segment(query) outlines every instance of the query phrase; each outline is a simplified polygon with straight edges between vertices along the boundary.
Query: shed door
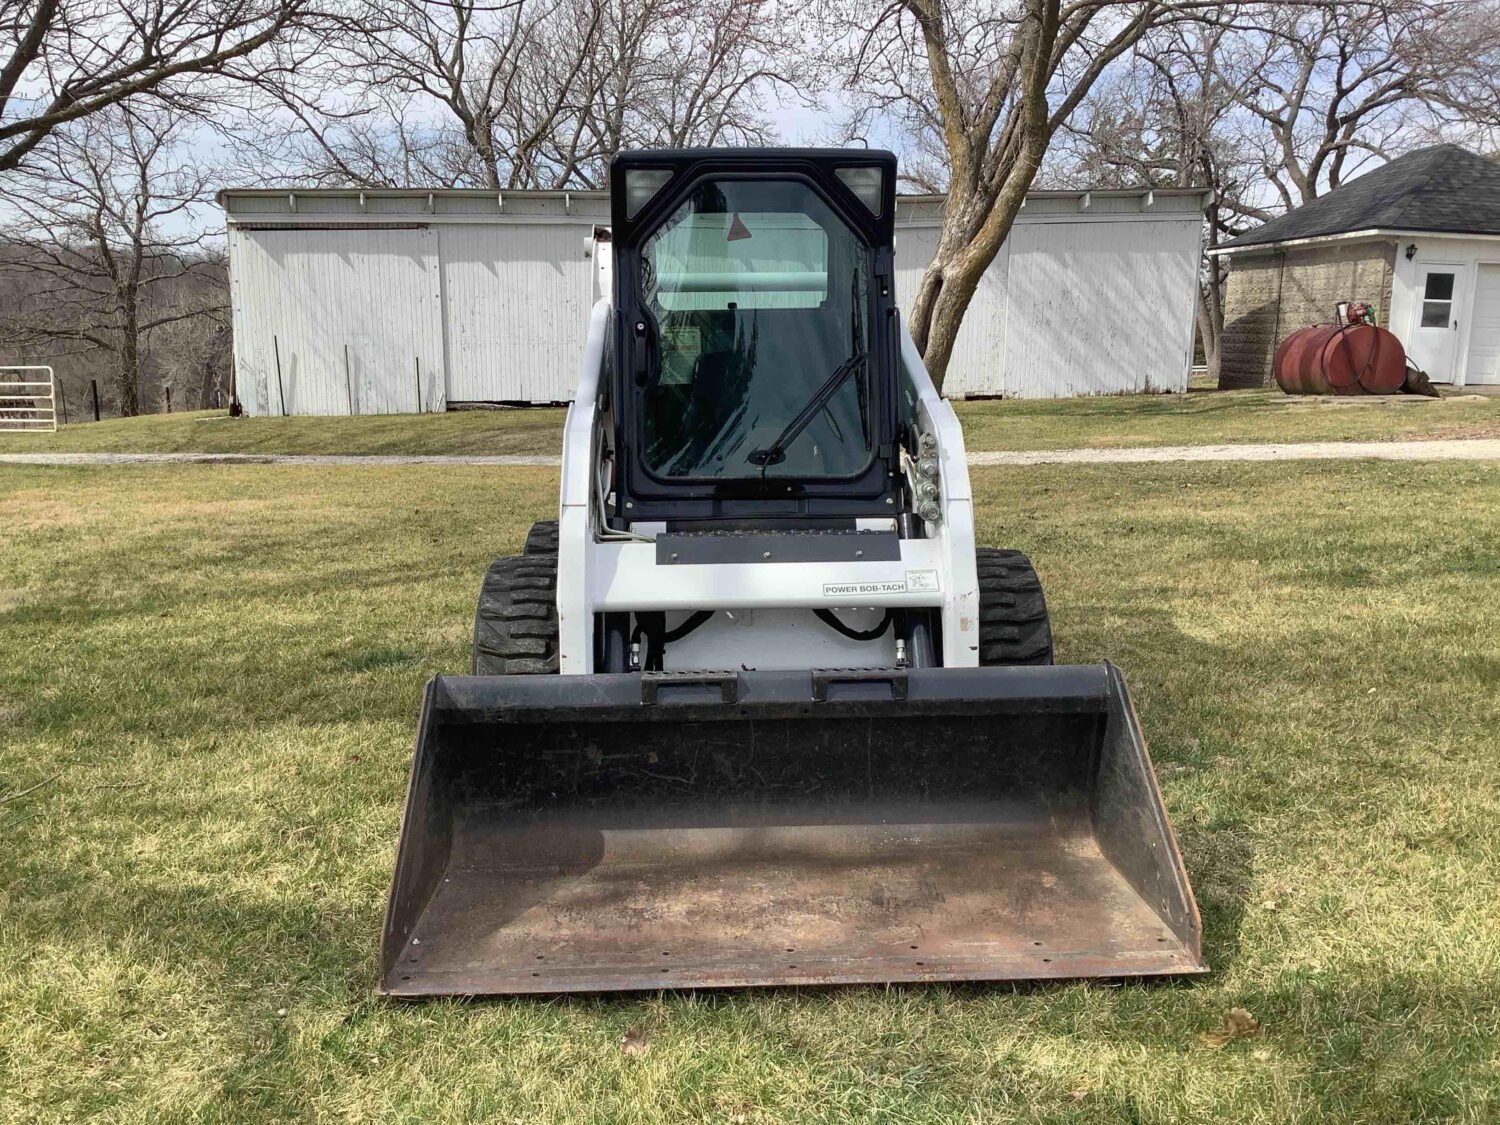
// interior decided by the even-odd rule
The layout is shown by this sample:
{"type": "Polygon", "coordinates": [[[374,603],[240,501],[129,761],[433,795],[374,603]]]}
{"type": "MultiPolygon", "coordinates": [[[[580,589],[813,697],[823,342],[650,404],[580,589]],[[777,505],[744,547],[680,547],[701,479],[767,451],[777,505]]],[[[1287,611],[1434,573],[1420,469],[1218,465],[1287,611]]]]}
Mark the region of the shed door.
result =
{"type": "Polygon", "coordinates": [[[450,401],[554,402],[571,399],[595,286],[594,263],[584,255],[589,227],[575,224],[510,222],[494,224],[453,224],[440,227],[441,257],[448,352],[447,396],[450,401]]]}
{"type": "Polygon", "coordinates": [[[1435,381],[1448,382],[1452,380],[1455,365],[1463,275],[1461,267],[1449,263],[1421,266],[1417,281],[1417,298],[1407,349],[1414,362],[1435,381]]]}
{"type": "Polygon", "coordinates": [[[245,310],[236,321],[236,354],[240,362],[240,387],[248,410],[260,414],[326,415],[403,413],[445,410],[441,322],[438,312],[437,240],[432,230],[403,228],[305,229],[236,232],[234,278],[245,310]],[[259,387],[247,387],[247,377],[257,379],[259,387]]]}
{"type": "Polygon", "coordinates": [[[1500,264],[1479,265],[1471,319],[1470,340],[1465,380],[1466,384],[1500,384],[1500,264]]]}

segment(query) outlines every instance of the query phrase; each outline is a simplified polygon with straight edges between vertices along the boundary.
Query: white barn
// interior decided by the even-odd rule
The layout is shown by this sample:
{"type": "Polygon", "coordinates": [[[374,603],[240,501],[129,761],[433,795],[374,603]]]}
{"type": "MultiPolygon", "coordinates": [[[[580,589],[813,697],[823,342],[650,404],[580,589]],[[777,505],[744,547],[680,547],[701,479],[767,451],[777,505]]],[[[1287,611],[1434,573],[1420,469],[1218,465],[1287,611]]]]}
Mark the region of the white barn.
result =
{"type": "MultiPolygon", "coordinates": [[[[228,226],[236,388],[247,413],[325,415],[442,411],[461,403],[543,403],[569,400],[596,281],[591,246],[595,227],[609,224],[608,195],[601,192],[244,189],[220,192],[228,226]]],[[[1034,397],[1186,390],[1192,360],[1194,304],[1202,233],[1202,191],[1033,192],[965,317],[946,387],[951,396],[1034,397]]],[[[936,244],[944,199],[902,196],[897,205],[897,292],[912,295],[936,244]]]]}

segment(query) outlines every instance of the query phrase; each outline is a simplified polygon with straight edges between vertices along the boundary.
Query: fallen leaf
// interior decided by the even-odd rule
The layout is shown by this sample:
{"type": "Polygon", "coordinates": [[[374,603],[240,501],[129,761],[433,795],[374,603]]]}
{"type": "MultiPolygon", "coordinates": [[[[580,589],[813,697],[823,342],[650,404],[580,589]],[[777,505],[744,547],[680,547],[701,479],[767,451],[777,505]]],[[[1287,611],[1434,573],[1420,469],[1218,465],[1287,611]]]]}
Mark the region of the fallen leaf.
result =
{"type": "Polygon", "coordinates": [[[649,1034],[642,1028],[638,1027],[630,1027],[620,1039],[620,1049],[625,1055],[632,1056],[644,1055],[649,1049],[650,1045],[649,1034]]]}
{"type": "Polygon", "coordinates": [[[1234,1008],[1227,1011],[1224,1015],[1221,1028],[1200,1033],[1199,1038],[1209,1047],[1219,1049],[1234,1040],[1255,1035],[1261,1031],[1261,1024],[1244,1008],[1234,1008]]]}

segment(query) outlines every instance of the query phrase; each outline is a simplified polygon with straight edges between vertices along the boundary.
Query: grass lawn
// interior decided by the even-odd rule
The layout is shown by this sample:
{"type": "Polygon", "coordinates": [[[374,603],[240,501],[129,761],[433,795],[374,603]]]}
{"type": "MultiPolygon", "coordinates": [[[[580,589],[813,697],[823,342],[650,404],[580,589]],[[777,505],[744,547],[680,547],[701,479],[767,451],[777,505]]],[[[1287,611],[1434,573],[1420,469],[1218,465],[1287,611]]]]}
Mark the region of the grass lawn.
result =
{"type": "MultiPolygon", "coordinates": [[[[1500,436],[1500,398],[1453,395],[1439,401],[1404,397],[1336,400],[1292,398],[1273,390],[1098,397],[1061,400],[972,401],[955,403],[965,428],[968,448],[974,451],[1333,440],[1386,440],[1430,436],[1457,438],[1500,436]]],[[[0,451],[282,453],[325,454],[558,454],[563,410],[535,409],[459,412],[443,415],[389,415],[352,418],[230,418],[221,410],[68,425],[55,435],[0,433],[0,451]]]]}
{"type": "Polygon", "coordinates": [[[0,470],[0,924],[0,1119],[145,1121],[890,1122],[1489,1122],[1500,1118],[1500,465],[1285,464],[998,468],[975,473],[981,541],[1029,548],[1048,584],[1063,661],[1114,659],[1129,677],[1204,916],[1211,976],[1182,983],[808,989],[409,1005],[376,1000],[376,948],[422,684],[433,672],[462,670],[478,577],[491,555],[516,550],[530,521],[551,511],[556,474],[546,469],[183,467],[0,470]],[[1198,1038],[1234,1006],[1249,1009],[1265,1029],[1217,1049],[1198,1038]],[[628,1029],[648,1037],[645,1054],[620,1051],[628,1029]]]}

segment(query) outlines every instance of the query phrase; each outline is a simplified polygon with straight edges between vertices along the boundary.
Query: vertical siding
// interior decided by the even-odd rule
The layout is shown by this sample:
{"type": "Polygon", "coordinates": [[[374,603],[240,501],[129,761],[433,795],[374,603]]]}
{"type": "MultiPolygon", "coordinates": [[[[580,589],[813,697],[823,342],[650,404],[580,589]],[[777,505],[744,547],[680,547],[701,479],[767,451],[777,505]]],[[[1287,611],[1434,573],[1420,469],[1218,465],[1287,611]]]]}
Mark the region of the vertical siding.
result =
{"type": "Polygon", "coordinates": [[[1196,214],[1173,220],[1018,223],[1010,237],[1008,332],[1006,336],[1005,381],[1008,396],[1030,398],[1187,389],[1193,339],[1192,306],[1197,283],[1201,226],[1196,214]]]}
{"type": "Polygon", "coordinates": [[[254,270],[251,260],[255,250],[248,235],[232,228],[228,231],[229,273],[234,360],[234,391],[246,412],[254,416],[268,413],[265,403],[265,377],[259,366],[263,359],[257,302],[250,300],[250,288],[241,278],[254,270]]]}
{"type": "Polygon", "coordinates": [[[495,223],[440,226],[444,319],[448,360],[448,398],[452,401],[557,401],[570,398],[590,307],[594,298],[594,263],[585,255],[590,228],[579,223],[495,223]]]}
{"type": "Polygon", "coordinates": [[[286,414],[312,415],[409,413],[421,410],[446,410],[436,233],[428,229],[236,231],[234,246],[236,359],[241,398],[249,414],[275,414],[286,414]]]}
{"type": "MultiPolygon", "coordinates": [[[[596,281],[586,242],[594,222],[608,222],[604,198],[503,200],[486,192],[369,198],[368,204],[308,192],[293,205],[283,196],[249,195],[231,205],[231,217],[244,222],[348,223],[341,229],[230,229],[231,277],[238,391],[250,414],[280,414],[276,359],[278,347],[287,412],[297,414],[338,414],[357,413],[396,413],[417,410],[419,364],[422,410],[443,410],[449,401],[555,401],[569,398],[596,281]],[[375,225],[420,222],[421,228],[375,225]]],[[[1076,197],[1031,199],[980,285],[961,328],[946,386],[950,394],[1034,397],[1185,389],[1190,365],[1201,224],[1196,197],[1163,197],[1145,214],[1140,199],[1101,197],[1084,211],[1076,197]]],[[[896,294],[906,316],[938,237],[942,204],[920,200],[897,211],[896,294]]]]}
{"type": "Polygon", "coordinates": [[[1500,264],[1480,264],[1477,269],[1465,380],[1468,385],[1486,385],[1500,383],[1500,264]]]}

